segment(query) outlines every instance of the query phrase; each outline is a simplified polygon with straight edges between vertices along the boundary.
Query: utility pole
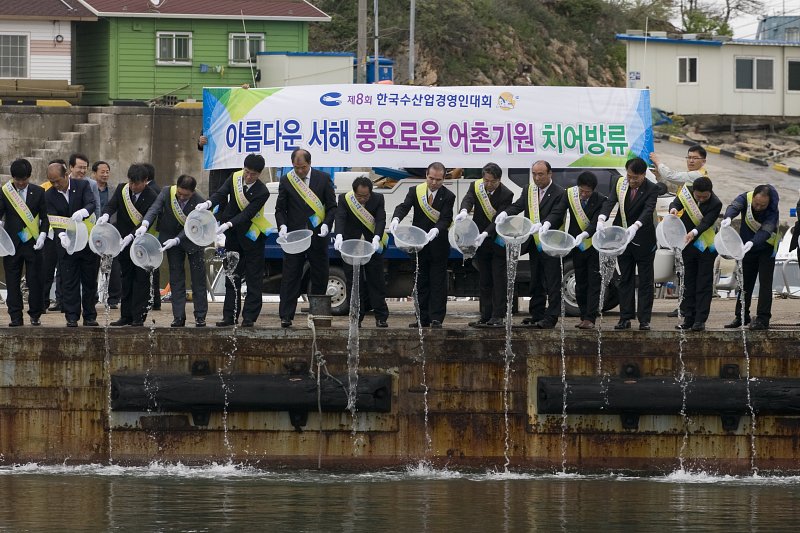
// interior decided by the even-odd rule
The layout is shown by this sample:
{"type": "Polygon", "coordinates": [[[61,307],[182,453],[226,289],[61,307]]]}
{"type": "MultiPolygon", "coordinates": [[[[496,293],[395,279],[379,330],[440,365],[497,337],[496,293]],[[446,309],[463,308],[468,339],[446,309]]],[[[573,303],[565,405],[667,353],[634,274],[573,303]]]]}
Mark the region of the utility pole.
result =
{"type": "Polygon", "coordinates": [[[373,83],[379,83],[379,62],[378,58],[379,56],[379,0],[374,0],[374,73],[373,83]]]}
{"type": "Polygon", "coordinates": [[[366,83],[366,78],[367,32],[367,0],[358,0],[358,19],[357,66],[357,83],[362,84],[366,83]]]}
{"type": "Polygon", "coordinates": [[[410,11],[409,56],[409,84],[413,86],[415,79],[415,0],[410,0],[410,11]]]}

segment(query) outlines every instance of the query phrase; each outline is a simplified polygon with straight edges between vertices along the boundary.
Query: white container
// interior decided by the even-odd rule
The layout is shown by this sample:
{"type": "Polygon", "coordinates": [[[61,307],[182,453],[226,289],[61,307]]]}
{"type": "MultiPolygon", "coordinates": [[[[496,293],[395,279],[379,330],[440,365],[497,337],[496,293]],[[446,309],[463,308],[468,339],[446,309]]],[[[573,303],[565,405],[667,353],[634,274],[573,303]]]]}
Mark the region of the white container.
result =
{"type": "Polygon", "coordinates": [[[7,232],[0,225],[0,257],[5,256],[10,256],[15,254],[15,247],[7,232]]]}
{"type": "Polygon", "coordinates": [[[184,227],[185,234],[190,241],[197,245],[202,247],[209,246],[214,243],[216,235],[216,230],[217,224],[214,216],[209,210],[193,210],[187,217],[184,227]]]}
{"type": "Polygon", "coordinates": [[[427,243],[427,233],[423,230],[415,226],[398,226],[393,233],[395,245],[397,248],[408,253],[414,253],[420,251],[427,243]]]}
{"type": "Polygon", "coordinates": [[[619,226],[605,226],[602,230],[598,230],[592,237],[592,244],[599,253],[612,257],[616,257],[623,253],[627,246],[627,233],[626,229],[619,226]]]}
{"type": "Polygon", "coordinates": [[[531,220],[522,215],[516,215],[507,218],[500,224],[496,224],[496,231],[505,242],[511,244],[522,244],[529,238],[533,224],[531,220]]]}
{"type": "Polygon", "coordinates": [[[542,251],[551,256],[556,257],[565,257],[576,246],[575,238],[571,235],[565,232],[558,230],[550,230],[540,235],[540,242],[542,247],[542,251]]]}
{"type": "Polygon", "coordinates": [[[153,270],[159,267],[163,259],[163,253],[161,250],[161,245],[157,238],[150,234],[147,233],[135,238],[132,243],[130,249],[130,257],[134,264],[139,267],[146,270],[153,270]]]}
{"type": "Polygon", "coordinates": [[[89,246],[92,252],[100,256],[106,256],[115,257],[121,252],[121,237],[117,229],[111,224],[106,223],[101,225],[95,225],[92,230],[89,236],[89,246]]]}
{"type": "Polygon", "coordinates": [[[65,229],[69,242],[69,247],[66,251],[70,254],[73,254],[84,249],[88,242],[88,230],[86,226],[83,222],[76,222],[72,220],[68,220],[66,229],[65,229]]]}
{"type": "Polygon", "coordinates": [[[283,237],[279,237],[276,241],[281,247],[285,253],[294,254],[304,253],[310,246],[313,231],[305,229],[289,232],[283,237]]]}
{"type": "Polygon", "coordinates": [[[350,240],[343,241],[340,250],[340,254],[344,262],[351,265],[363,265],[369,262],[374,252],[374,249],[371,243],[360,239],[348,239],[350,240]]]}

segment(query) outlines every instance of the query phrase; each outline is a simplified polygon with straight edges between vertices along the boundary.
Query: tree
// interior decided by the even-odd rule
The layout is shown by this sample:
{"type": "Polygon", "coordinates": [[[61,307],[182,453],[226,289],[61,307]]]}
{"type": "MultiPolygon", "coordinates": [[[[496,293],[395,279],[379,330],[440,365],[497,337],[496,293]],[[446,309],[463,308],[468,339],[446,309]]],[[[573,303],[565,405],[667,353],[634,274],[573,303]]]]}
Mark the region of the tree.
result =
{"type": "Polygon", "coordinates": [[[680,5],[681,19],[684,31],[694,33],[712,33],[720,35],[732,35],[732,30],[729,25],[730,18],[743,14],[759,14],[763,9],[763,2],[759,0],[722,0],[701,2],[700,0],[681,0],[680,5]]]}

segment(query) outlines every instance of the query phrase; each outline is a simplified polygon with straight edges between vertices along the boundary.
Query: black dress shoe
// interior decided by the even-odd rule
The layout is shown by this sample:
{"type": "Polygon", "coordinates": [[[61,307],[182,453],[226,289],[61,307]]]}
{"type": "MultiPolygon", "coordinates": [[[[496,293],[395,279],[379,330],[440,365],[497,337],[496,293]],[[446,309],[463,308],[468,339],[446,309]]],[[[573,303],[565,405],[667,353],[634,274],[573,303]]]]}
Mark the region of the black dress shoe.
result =
{"type": "Polygon", "coordinates": [[[284,328],[288,328],[292,326],[292,321],[287,319],[281,319],[281,327],[284,328]]]}
{"type": "Polygon", "coordinates": [[[114,303],[113,304],[109,304],[109,309],[115,310],[118,309],[119,305],[120,304],[114,303]]]}
{"type": "Polygon", "coordinates": [[[99,323],[95,320],[88,320],[84,319],[83,324],[84,326],[89,327],[98,327],[99,325],[99,323]]]}
{"type": "Polygon", "coordinates": [[[631,325],[630,320],[625,319],[621,319],[614,327],[615,330],[619,330],[630,329],[631,325]]]}
{"type": "Polygon", "coordinates": [[[481,327],[487,325],[490,319],[486,319],[482,318],[477,321],[470,322],[469,321],[468,326],[473,327],[481,327]]]}
{"type": "Polygon", "coordinates": [[[378,319],[376,319],[376,327],[381,328],[388,328],[388,324],[386,320],[378,319]]]}
{"type": "Polygon", "coordinates": [[[170,325],[170,327],[177,328],[184,327],[185,325],[185,318],[175,318],[170,325]]]}
{"type": "Polygon", "coordinates": [[[557,322],[555,322],[549,319],[542,319],[534,324],[534,326],[538,329],[551,329],[555,328],[557,322]]]}
{"type": "Polygon", "coordinates": [[[680,330],[685,330],[683,331],[689,330],[692,328],[693,324],[692,322],[684,322],[675,326],[675,329],[680,330]]]}
{"type": "Polygon", "coordinates": [[[705,331],[706,327],[704,322],[696,322],[692,325],[691,330],[695,332],[705,331]]]}
{"type": "Polygon", "coordinates": [[[228,320],[224,319],[224,320],[216,322],[216,327],[229,327],[234,325],[234,321],[232,320],[228,320]]]}
{"type": "MultiPolygon", "coordinates": [[[[738,317],[729,323],[724,325],[724,328],[731,329],[740,328],[742,325],[742,321],[738,317]]],[[[745,318],[745,320],[744,324],[746,325],[750,324],[750,320],[749,318],[745,318]]]]}
{"type": "Polygon", "coordinates": [[[59,302],[54,302],[47,310],[51,312],[61,312],[62,308],[59,302]]]}
{"type": "Polygon", "coordinates": [[[206,321],[203,319],[196,319],[195,322],[195,327],[202,328],[207,326],[206,321]]]}
{"type": "Polygon", "coordinates": [[[541,320],[535,319],[531,317],[529,317],[522,320],[522,324],[525,325],[534,325],[541,320]]]}
{"type": "Polygon", "coordinates": [[[497,328],[506,326],[505,325],[505,323],[503,319],[498,318],[489,319],[486,323],[487,326],[497,328]]]}
{"type": "Polygon", "coordinates": [[[118,327],[123,326],[127,326],[131,325],[132,321],[125,319],[120,319],[112,322],[111,321],[110,326],[118,327]]]}
{"type": "Polygon", "coordinates": [[[10,327],[19,327],[24,325],[23,321],[21,319],[19,320],[13,320],[7,325],[10,327]]]}
{"type": "Polygon", "coordinates": [[[67,327],[78,327],[78,325],[77,321],[70,321],[68,320],[66,324],[67,327]]]}
{"type": "Polygon", "coordinates": [[[430,324],[430,327],[436,329],[440,329],[442,328],[442,324],[440,321],[436,320],[432,320],[430,324]]]}
{"type": "Polygon", "coordinates": [[[675,309],[667,314],[667,317],[673,318],[677,318],[679,315],[679,309],[675,309]]]}
{"type": "Polygon", "coordinates": [[[749,329],[754,331],[757,330],[765,330],[769,329],[769,324],[757,319],[750,324],[749,329]]]}
{"type": "Polygon", "coordinates": [[[241,326],[246,328],[249,327],[254,327],[254,323],[256,323],[252,320],[246,319],[243,319],[241,326]]]}
{"type": "Polygon", "coordinates": [[[35,317],[37,318],[31,318],[31,325],[34,326],[41,326],[41,321],[39,317],[35,317]]]}
{"type": "Polygon", "coordinates": [[[152,306],[151,310],[156,311],[160,311],[161,309],[161,304],[159,301],[152,306]]]}
{"type": "Polygon", "coordinates": [[[651,329],[650,323],[648,322],[640,322],[639,327],[638,329],[642,331],[650,331],[651,329]]]}
{"type": "Polygon", "coordinates": [[[130,324],[133,327],[142,327],[144,326],[144,322],[142,321],[135,321],[130,324]]]}
{"type": "MultiPolygon", "coordinates": [[[[410,328],[419,328],[420,326],[418,322],[413,322],[415,323],[411,323],[407,326],[410,328]]],[[[430,327],[430,323],[426,324],[427,323],[423,323],[421,327],[425,328],[426,327],[430,327]]]]}

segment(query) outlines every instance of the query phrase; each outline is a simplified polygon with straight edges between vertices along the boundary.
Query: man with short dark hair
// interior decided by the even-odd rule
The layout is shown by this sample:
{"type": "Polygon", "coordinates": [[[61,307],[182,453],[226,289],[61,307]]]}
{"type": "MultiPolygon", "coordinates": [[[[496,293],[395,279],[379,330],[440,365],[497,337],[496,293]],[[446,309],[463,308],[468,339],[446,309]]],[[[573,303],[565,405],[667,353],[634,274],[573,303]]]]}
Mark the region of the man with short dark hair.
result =
{"type": "Polygon", "coordinates": [[[4,218],[6,222],[0,222],[9,236],[15,248],[15,254],[3,257],[7,291],[6,303],[11,320],[9,327],[23,326],[23,299],[21,287],[22,274],[24,266],[28,291],[28,312],[32,326],[41,326],[40,316],[43,312],[42,279],[41,275],[43,254],[41,251],[44,246],[49,227],[44,189],[29,182],[33,168],[27,159],[16,159],[10,166],[12,179],[4,184],[0,196],[0,219],[4,218]]]}
{"type": "Polygon", "coordinates": [[[591,236],[595,233],[597,221],[604,203],[607,198],[595,190],[598,182],[596,175],[590,171],[585,171],[578,176],[576,186],[566,189],[562,199],[562,207],[568,214],[567,232],[575,238],[577,245],[570,253],[575,275],[575,292],[581,320],[575,327],[582,329],[593,329],[602,304],[599,300],[601,288],[601,281],[599,254],[592,244],[591,236]]]}
{"type": "Polygon", "coordinates": [[[659,193],[659,186],[646,178],[647,164],[643,159],[637,157],[626,161],[626,176],[620,176],[609,197],[605,202],[598,218],[597,230],[601,231],[614,206],[619,204],[619,208],[613,224],[626,228],[628,243],[626,249],[617,259],[620,274],[618,282],[620,305],[620,318],[618,324],[614,326],[616,330],[630,329],[630,320],[637,316],[639,323],[639,330],[649,331],[654,297],[654,270],[653,263],[657,246],[653,216],[659,193]],[[637,272],[638,270],[638,305],[635,297],[637,272]]]}
{"type": "MultiPolygon", "coordinates": [[[[384,197],[380,194],[372,194],[373,183],[367,176],[360,176],[353,181],[352,190],[339,196],[335,219],[335,230],[337,234],[334,243],[334,249],[340,251],[343,240],[364,239],[371,242],[374,252],[369,261],[360,267],[360,305],[359,326],[368,311],[373,309],[377,327],[387,327],[388,309],[385,298],[385,279],[383,255],[387,243],[384,239],[386,220],[384,197]]],[[[352,294],[353,268],[345,264],[348,296],[352,294]]]]}
{"type": "Polygon", "coordinates": [[[447,292],[447,263],[450,247],[447,231],[453,219],[453,207],[456,199],[455,194],[444,186],[445,168],[441,162],[434,162],[429,165],[426,171],[426,181],[410,188],[403,202],[395,208],[389,231],[394,232],[401,221],[413,207],[414,211],[412,221],[413,225],[427,232],[427,243],[417,254],[419,266],[418,270],[417,285],[419,305],[419,315],[416,322],[408,325],[415,328],[422,327],[441,328],[446,314],[447,292]]]}
{"type": "Polygon", "coordinates": [[[173,317],[172,327],[184,327],[186,319],[185,309],[186,297],[185,263],[188,258],[193,298],[195,323],[196,327],[205,327],[208,304],[203,249],[186,237],[184,227],[187,217],[197,205],[206,201],[196,191],[196,178],[185,174],[178,177],[175,185],[162,188],[158,196],[146,213],[141,225],[136,231],[136,236],[144,234],[156,219],[162,249],[166,254],[169,266],[169,282],[172,296],[171,300],[173,317]]]}
{"type": "Polygon", "coordinates": [[[232,276],[226,276],[225,286],[226,292],[223,307],[223,319],[216,323],[216,327],[228,327],[238,323],[240,313],[242,317],[242,327],[253,327],[259,316],[262,308],[262,286],[264,274],[264,249],[266,236],[272,228],[264,215],[263,208],[270,194],[266,186],[259,178],[265,166],[265,160],[261,155],[249,154],[244,160],[243,169],[236,172],[226,180],[207,202],[197,204],[196,209],[211,209],[227,199],[224,210],[218,214],[219,225],[216,232],[224,241],[226,250],[239,253],[239,259],[232,276]],[[243,277],[247,284],[247,293],[242,308],[241,301],[241,287],[243,277]]]}
{"type": "MultiPolygon", "coordinates": [[[[101,214],[113,194],[108,183],[110,176],[110,164],[104,161],[97,161],[92,165],[93,177],[96,183],[97,181],[101,214]]],[[[107,303],[110,309],[117,309],[121,298],[121,269],[118,257],[114,257],[112,263],[109,275],[107,294],[107,303]]]]}
{"type": "Polygon", "coordinates": [[[84,154],[78,153],[72,153],[69,158],[69,178],[73,180],[80,180],[84,179],[89,183],[95,202],[95,217],[99,217],[101,212],[100,209],[100,202],[98,184],[93,178],[86,176],[89,166],[89,159],[84,154]]]}
{"type": "Polygon", "coordinates": [[[700,177],[709,177],[707,169],[705,167],[707,155],[706,149],[699,145],[693,145],[688,148],[686,159],[687,171],[675,171],[660,161],[660,157],[655,153],[650,153],[650,158],[655,166],[655,173],[659,182],[672,186],[674,191],[686,184],[692,184],[694,180],[700,177]]]}
{"type": "Polygon", "coordinates": [[[480,233],[476,242],[477,249],[472,263],[479,270],[479,286],[480,294],[479,301],[480,317],[478,321],[468,324],[472,326],[502,327],[505,322],[507,299],[507,268],[505,242],[497,236],[494,221],[497,213],[509,207],[513,201],[513,193],[501,183],[502,170],[496,163],[488,163],[482,169],[481,178],[472,183],[462,201],[459,212],[455,218],[456,223],[465,219],[470,211],[474,212],[472,218],[480,233]]]}
{"type": "Polygon", "coordinates": [[[739,234],[744,244],[743,249],[745,254],[742,260],[744,300],[744,317],[742,322],[742,310],[741,299],[737,298],[735,317],[731,323],[725,325],[726,328],[737,328],[749,323],[751,330],[768,330],[771,317],[772,285],[776,254],[780,239],[778,238],[779,214],[778,208],[779,198],[777,190],[771,185],[759,185],[752,191],[738,195],[727,208],[720,227],[730,226],[731,219],[741,214],[742,218],[739,234]],[[756,278],[759,282],[759,292],[756,319],[750,322],[750,306],[756,278]]]}
{"type": "Polygon", "coordinates": [[[279,313],[282,327],[290,327],[296,311],[297,300],[302,291],[303,267],[307,258],[310,266],[311,295],[324,295],[327,291],[329,268],[328,248],[329,240],[327,236],[335,218],[337,205],[335,191],[329,174],[311,168],[311,154],[305,149],[295,149],[291,155],[293,170],[280,178],[275,211],[275,216],[280,236],[284,236],[289,232],[309,228],[313,233],[310,246],[307,251],[297,254],[284,253],[280,294],[279,313]]]}
{"type": "Polygon", "coordinates": [[[58,248],[58,270],[61,281],[62,305],[68,327],[77,327],[82,312],[84,326],[98,326],[95,306],[97,291],[97,273],[96,266],[98,257],[88,247],[71,253],[67,252],[73,245],[65,231],[70,220],[78,224],[84,224],[86,219],[95,212],[94,196],[87,180],[67,178],[65,165],[61,160],[48,165],[47,177],[52,185],[45,193],[49,223],[62,246],[58,248]]]}
{"type": "Polygon", "coordinates": [[[560,315],[561,299],[561,278],[560,259],[548,255],[541,250],[540,235],[553,227],[560,227],[563,222],[565,211],[562,205],[563,188],[552,181],[552,169],[549,162],[540,159],[531,166],[531,180],[523,189],[521,196],[496,219],[498,225],[508,217],[524,212],[533,223],[532,236],[523,247],[529,253],[530,283],[530,296],[529,311],[531,316],[523,320],[523,324],[542,329],[553,329],[557,323],[560,315]]]}
{"type": "MultiPolygon", "coordinates": [[[[161,311],[161,297],[160,274],[160,269],[155,269],[152,273],[152,290],[154,296],[151,309],[154,311],[161,311]]],[[[142,164],[146,170],[147,174],[147,186],[153,190],[158,195],[162,189],[156,182],[156,170],[153,164],[146,162],[142,164]]]]}
{"type": "Polygon", "coordinates": [[[684,330],[703,331],[709,315],[714,286],[714,265],[717,255],[714,245],[714,226],[723,204],[714,193],[712,183],[709,178],[702,176],[694,180],[692,187],[683,186],[670,206],[670,213],[680,217],[687,231],[686,244],[682,251],[684,267],[684,293],[680,309],[684,321],[675,328],[684,330]]]}
{"type": "Polygon", "coordinates": [[[146,213],[157,197],[156,193],[147,186],[147,170],[143,164],[135,163],[130,166],[127,173],[128,183],[118,185],[113,196],[103,210],[103,214],[97,221],[98,225],[107,223],[111,215],[117,214],[115,226],[123,238],[122,250],[119,254],[122,278],[122,294],[120,310],[120,319],[111,323],[112,326],[127,326],[142,327],[148,314],[151,289],[150,277],[148,272],[134,264],[130,254],[130,246],[135,237],[134,233],[141,224],[146,213]]]}

